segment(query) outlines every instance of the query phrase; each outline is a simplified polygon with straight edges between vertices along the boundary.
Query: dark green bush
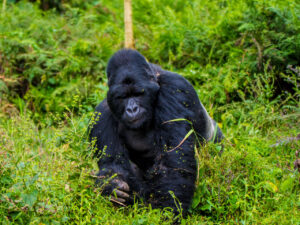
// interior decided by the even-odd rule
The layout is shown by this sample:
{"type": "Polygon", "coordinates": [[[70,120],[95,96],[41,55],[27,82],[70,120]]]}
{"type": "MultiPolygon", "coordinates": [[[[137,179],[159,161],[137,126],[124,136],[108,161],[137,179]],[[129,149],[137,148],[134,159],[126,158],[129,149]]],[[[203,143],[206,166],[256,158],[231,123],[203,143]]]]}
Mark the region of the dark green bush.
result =
{"type": "MultiPolygon", "coordinates": [[[[203,101],[221,105],[250,98],[276,99],[279,95],[282,99],[289,98],[299,100],[299,83],[300,39],[299,4],[294,0],[288,4],[278,1],[213,1],[172,1],[166,0],[162,2],[156,1],[133,1],[136,46],[149,60],[184,75],[196,86],[201,86],[200,96],[203,101]]],[[[63,13],[58,13],[54,10],[41,11],[36,4],[22,2],[15,4],[8,4],[0,26],[0,63],[5,79],[1,79],[1,96],[12,102],[14,98],[25,99],[28,107],[38,115],[48,112],[63,112],[66,107],[71,107],[69,99],[78,93],[80,104],[94,106],[99,99],[93,99],[97,96],[104,96],[103,89],[97,89],[98,82],[105,82],[105,66],[109,56],[123,45],[123,11],[122,0],[116,1],[85,1],[84,4],[78,1],[65,1],[63,13]]]]}

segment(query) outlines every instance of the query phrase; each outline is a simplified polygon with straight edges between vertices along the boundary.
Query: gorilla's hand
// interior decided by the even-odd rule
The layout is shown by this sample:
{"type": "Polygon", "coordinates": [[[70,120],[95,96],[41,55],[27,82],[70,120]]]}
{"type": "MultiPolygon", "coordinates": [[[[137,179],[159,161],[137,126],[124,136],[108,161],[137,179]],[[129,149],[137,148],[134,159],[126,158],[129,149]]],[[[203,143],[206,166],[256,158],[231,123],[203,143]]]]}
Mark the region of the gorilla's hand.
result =
{"type": "Polygon", "coordinates": [[[122,205],[124,206],[126,202],[130,201],[130,197],[129,193],[130,189],[128,184],[124,181],[117,178],[111,181],[111,185],[115,187],[111,195],[111,201],[120,205],[122,205]]]}

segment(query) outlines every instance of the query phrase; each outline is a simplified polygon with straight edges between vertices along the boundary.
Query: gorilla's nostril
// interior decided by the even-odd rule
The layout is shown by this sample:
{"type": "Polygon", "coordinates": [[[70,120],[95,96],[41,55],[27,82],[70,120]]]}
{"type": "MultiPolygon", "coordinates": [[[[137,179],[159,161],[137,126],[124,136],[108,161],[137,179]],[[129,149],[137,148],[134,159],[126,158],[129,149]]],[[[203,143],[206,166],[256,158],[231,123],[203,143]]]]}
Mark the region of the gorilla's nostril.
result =
{"type": "Polygon", "coordinates": [[[126,111],[126,112],[130,114],[134,112],[133,111],[131,108],[127,108],[126,111]]]}
{"type": "Polygon", "coordinates": [[[131,106],[126,108],[126,112],[129,117],[133,117],[137,116],[137,115],[139,112],[139,107],[135,105],[136,106],[131,106]]]}
{"type": "Polygon", "coordinates": [[[133,107],[132,111],[133,113],[137,113],[138,111],[138,107],[136,106],[134,107],[133,107]]]}

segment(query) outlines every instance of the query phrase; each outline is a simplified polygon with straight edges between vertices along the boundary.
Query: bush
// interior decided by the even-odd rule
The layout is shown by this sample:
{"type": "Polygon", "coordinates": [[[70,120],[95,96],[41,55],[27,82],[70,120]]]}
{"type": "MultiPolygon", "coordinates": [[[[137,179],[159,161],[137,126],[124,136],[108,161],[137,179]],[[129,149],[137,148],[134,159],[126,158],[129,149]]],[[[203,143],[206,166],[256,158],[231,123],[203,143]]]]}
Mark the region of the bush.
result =
{"type": "MultiPolygon", "coordinates": [[[[196,86],[202,87],[200,95],[204,102],[221,105],[246,99],[262,98],[266,100],[287,99],[299,100],[299,85],[300,39],[299,4],[292,0],[288,5],[279,1],[248,1],[244,2],[228,1],[201,1],[174,1],[166,0],[161,2],[151,1],[133,2],[136,47],[152,62],[161,64],[164,68],[174,70],[184,75],[196,86]]],[[[75,1],[71,1],[64,4],[63,14],[58,14],[55,10],[41,11],[37,5],[24,2],[8,5],[0,27],[0,51],[0,67],[4,77],[1,82],[1,96],[12,101],[16,98],[25,99],[28,107],[38,115],[48,112],[63,112],[66,107],[71,107],[69,100],[76,94],[80,96],[79,100],[81,104],[94,106],[104,94],[106,88],[99,88],[98,83],[105,83],[105,66],[108,59],[113,52],[122,47],[123,39],[123,14],[121,1],[106,2],[88,1],[82,5],[75,1]]]]}

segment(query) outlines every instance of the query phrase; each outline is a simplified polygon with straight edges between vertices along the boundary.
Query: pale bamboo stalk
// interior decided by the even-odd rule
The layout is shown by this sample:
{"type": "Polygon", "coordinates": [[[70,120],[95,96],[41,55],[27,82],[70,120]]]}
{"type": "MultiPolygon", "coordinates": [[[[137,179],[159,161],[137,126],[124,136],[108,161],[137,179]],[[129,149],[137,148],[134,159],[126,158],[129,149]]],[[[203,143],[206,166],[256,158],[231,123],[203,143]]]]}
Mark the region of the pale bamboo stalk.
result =
{"type": "Polygon", "coordinates": [[[125,48],[134,48],[133,32],[132,19],[132,13],[131,0],[124,0],[124,15],[125,33],[125,48]]]}
{"type": "Polygon", "coordinates": [[[3,0],[2,11],[3,15],[6,9],[6,0],[3,0]]]}

